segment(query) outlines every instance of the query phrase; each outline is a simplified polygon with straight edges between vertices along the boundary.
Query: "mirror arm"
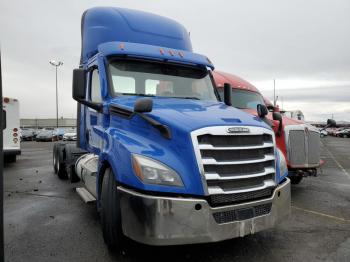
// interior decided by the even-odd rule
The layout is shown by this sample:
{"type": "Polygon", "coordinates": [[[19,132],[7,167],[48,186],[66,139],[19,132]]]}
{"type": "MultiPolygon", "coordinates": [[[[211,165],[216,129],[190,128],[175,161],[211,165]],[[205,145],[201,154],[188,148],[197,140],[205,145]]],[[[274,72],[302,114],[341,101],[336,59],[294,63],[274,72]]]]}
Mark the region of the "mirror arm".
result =
{"type": "Polygon", "coordinates": [[[282,120],[279,120],[279,124],[278,129],[276,135],[276,136],[280,137],[282,132],[282,120]]]}
{"type": "Polygon", "coordinates": [[[137,115],[146,121],[152,126],[160,131],[160,132],[165,138],[170,139],[171,139],[171,132],[169,127],[160,123],[156,120],[142,113],[136,112],[134,112],[134,115],[137,115]]]}
{"type": "Polygon", "coordinates": [[[103,106],[102,103],[95,103],[85,100],[78,100],[78,102],[91,108],[95,110],[100,113],[102,113],[103,106]]]}

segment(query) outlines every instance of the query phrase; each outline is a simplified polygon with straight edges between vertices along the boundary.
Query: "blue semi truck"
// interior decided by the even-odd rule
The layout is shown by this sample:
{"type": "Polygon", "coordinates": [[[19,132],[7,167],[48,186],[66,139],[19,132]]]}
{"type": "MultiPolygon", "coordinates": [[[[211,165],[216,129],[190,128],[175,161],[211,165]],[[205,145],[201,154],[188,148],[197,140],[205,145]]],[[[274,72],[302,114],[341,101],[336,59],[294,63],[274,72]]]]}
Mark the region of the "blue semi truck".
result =
{"type": "Polygon", "coordinates": [[[225,96],[222,102],[215,88],[212,75],[214,66],[207,57],[193,52],[189,34],[183,26],[173,20],[157,15],[128,9],[103,7],[88,9],[82,16],[82,46],[80,66],[73,71],[73,97],[78,103],[77,122],[78,138],[77,145],[72,144],[56,143],[53,152],[53,166],[59,177],[74,182],[81,181],[82,187],[76,189],[85,202],[95,202],[100,215],[104,239],[109,248],[116,249],[121,247],[127,238],[150,245],[171,245],[212,242],[245,236],[272,227],[289,215],[291,202],[290,195],[290,182],[287,177],[287,166],[283,155],[276,147],[275,136],[265,117],[267,110],[265,106],[258,105],[259,116],[253,116],[231,106],[230,85],[225,86],[225,96]]]}

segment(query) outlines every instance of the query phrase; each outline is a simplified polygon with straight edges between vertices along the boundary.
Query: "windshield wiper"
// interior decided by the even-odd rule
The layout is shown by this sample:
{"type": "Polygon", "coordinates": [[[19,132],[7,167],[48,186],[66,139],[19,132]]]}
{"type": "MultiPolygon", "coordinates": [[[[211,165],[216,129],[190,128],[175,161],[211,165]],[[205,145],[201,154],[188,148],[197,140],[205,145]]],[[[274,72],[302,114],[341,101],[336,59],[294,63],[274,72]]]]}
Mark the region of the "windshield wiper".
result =
{"type": "Polygon", "coordinates": [[[132,95],[136,96],[149,97],[155,97],[155,95],[148,94],[136,93],[122,93],[122,95],[132,95]]]}
{"type": "Polygon", "coordinates": [[[200,98],[196,97],[184,97],[170,96],[166,96],[166,98],[170,98],[185,99],[189,99],[200,100],[200,98]]]}

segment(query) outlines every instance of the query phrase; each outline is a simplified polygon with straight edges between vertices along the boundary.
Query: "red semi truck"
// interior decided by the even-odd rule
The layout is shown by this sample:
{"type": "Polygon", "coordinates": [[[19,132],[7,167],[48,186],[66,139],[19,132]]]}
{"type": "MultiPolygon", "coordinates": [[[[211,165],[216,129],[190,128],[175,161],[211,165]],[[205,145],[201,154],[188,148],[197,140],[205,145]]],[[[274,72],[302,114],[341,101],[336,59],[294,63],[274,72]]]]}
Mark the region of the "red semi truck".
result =
{"type": "Polygon", "coordinates": [[[232,88],[232,106],[243,110],[252,114],[257,115],[257,105],[260,104],[266,105],[269,111],[267,118],[270,122],[276,135],[276,142],[278,147],[283,153],[287,161],[289,177],[293,184],[298,184],[304,176],[309,175],[317,176],[317,169],[323,162],[320,158],[320,133],[316,128],[302,121],[286,117],[279,114],[279,108],[274,106],[265,98],[262,95],[257,88],[250,83],[241,78],[231,74],[220,71],[214,71],[213,75],[215,83],[221,97],[223,97],[224,85],[226,83],[230,84],[232,88]]]}

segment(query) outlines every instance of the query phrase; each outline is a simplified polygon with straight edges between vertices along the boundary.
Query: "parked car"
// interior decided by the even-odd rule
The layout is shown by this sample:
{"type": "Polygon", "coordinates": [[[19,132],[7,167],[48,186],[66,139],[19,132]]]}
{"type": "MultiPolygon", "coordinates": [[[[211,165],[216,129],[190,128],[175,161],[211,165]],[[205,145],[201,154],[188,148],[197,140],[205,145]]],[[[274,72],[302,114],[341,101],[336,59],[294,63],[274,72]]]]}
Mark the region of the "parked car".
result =
{"type": "Polygon", "coordinates": [[[42,142],[49,141],[53,141],[54,139],[55,133],[54,135],[54,130],[44,130],[37,134],[35,141],[36,140],[37,142],[44,141],[42,142]]]}
{"type": "Polygon", "coordinates": [[[33,141],[34,139],[34,130],[30,129],[21,129],[21,141],[33,141]]]}
{"type": "Polygon", "coordinates": [[[66,133],[64,129],[62,128],[58,128],[54,130],[55,141],[56,140],[62,140],[65,133],[66,133]]]}
{"type": "Polygon", "coordinates": [[[336,132],[338,132],[339,128],[329,128],[331,129],[327,129],[328,135],[335,136],[336,136],[336,132]]]}
{"type": "Polygon", "coordinates": [[[344,129],[340,131],[338,133],[337,131],[337,136],[340,137],[346,138],[350,137],[350,129],[344,129]]]}
{"type": "Polygon", "coordinates": [[[63,141],[76,141],[77,139],[77,134],[75,130],[70,130],[66,132],[63,136],[63,141]]]}
{"type": "Polygon", "coordinates": [[[323,137],[328,136],[328,132],[327,131],[323,129],[319,129],[320,135],[320,137],[323,137]]]}

